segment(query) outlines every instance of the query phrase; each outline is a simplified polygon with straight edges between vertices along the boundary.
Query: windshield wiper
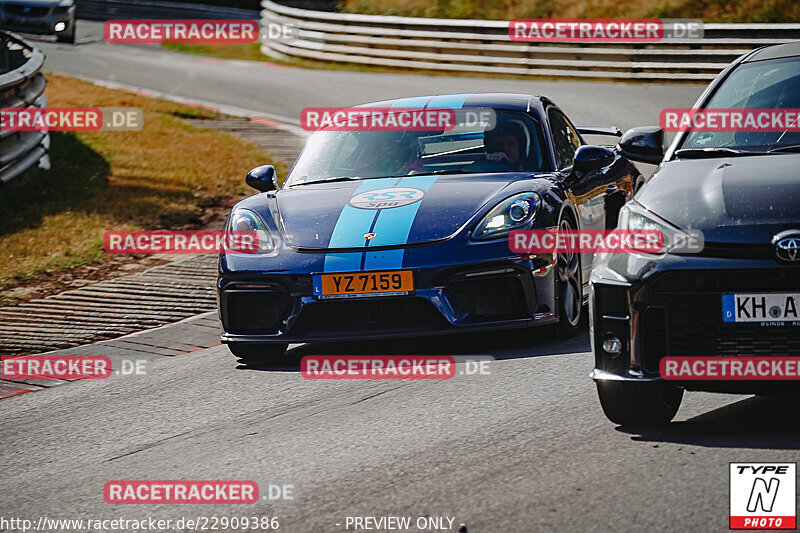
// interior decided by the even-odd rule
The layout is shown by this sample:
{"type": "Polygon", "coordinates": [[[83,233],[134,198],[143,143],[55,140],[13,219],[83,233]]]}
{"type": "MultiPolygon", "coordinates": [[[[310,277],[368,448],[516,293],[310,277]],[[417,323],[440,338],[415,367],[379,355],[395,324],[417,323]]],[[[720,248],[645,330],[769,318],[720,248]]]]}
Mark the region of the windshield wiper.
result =
{"type": "Polygon", "coordinates": [[[333,177],[320,180],[308,181],[296,183],[290,186],[295,186],[313,184],[326,183],[347,181],[356,180],[361,180],[384,179],[395,178],[400,179],[408,176],[404,175],[390,175],[388,176],[374,176],[364,177],[360,176],[344,177],[333,177]]]}
{"type": "Polygon", "coordinates": [[[783,146],[775,148],[768,150],[768,153],[791,152],[800,152],[800,145],[786,145],[788,146],[783,146]]]}
{"type": "Polygon", "coordinates": [[[466,172],[462,169],[441,169],[439,170],[435,170],[429,173],[432,174],[436,175],[455,174],[465,174],[470,172],[466,172]]]}
{"type": "Polygon", "coordinates": [[[762,155],[767,152],[750,151],[721,147],[715,148],[702,148],[698,149],[692,148],[684,149],[680,149],[675,152],[675,155],[680,158],[699,158],[714,157],[737,156],[762,155]]]}
{"type": "Polygon", "coordinates": [[[325,179],[301,182],[293,184],[291,185],[294,186],[303,185],[325,183],[338,182],[356,180],[363,179],[358,177],[333,177],[325,179]]]}
{"type": "Polygon", "coordinates": [[[383,179],[396,178],[398,179],[412,176],[425,175],[460,174],[467,174],[471,172],[466,172],[462,169],[448,169],[446,170],[437,170],[429,172],[420,172],[419,174],[401,175],[377,176],[361,177],[357,176],[353,177],[333,177],[320,180],[308,181],[295,183],[290,186],[297,186],[313,184],[327,183],[357,180],[383,179]]]}

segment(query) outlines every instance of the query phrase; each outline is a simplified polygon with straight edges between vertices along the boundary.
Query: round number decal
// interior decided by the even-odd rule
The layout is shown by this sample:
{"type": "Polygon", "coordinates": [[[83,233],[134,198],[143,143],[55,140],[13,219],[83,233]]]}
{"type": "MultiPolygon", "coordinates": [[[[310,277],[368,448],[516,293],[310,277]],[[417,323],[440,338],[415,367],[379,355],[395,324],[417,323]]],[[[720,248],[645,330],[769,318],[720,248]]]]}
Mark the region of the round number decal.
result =
{"type": "Polygon", "coordinates": [[[420,201],[424,195],[424,191],[414,188],[407,188],[400,187],[396,188],[388,188],[365,192],[355,195],[350,199],[349,204],[355,208],[366,209],[384,209],[401,207],[407,205],[420,201]]]}

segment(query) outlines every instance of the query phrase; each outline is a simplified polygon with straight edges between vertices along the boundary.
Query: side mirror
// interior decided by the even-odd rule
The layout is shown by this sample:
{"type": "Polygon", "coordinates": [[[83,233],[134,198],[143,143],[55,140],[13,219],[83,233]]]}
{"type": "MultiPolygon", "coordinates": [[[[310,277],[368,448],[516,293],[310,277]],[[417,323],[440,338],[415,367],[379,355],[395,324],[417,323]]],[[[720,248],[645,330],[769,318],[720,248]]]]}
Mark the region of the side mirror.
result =
{"type": "Polygon", "coordinates": [[[631,160],[656,165],[662,162],[667,146],[667,141],[665,132],[659,127],[651,126],[649,127],[637,127],[629,129],[622,137],[618,145],[621,155],[631,160]]]}
{"type": "Polygon", "coordinates": [[[616,159],[616,154],[608,148],[602,146],[588,145],[583,145],[578,148],[574,154],[573,173],[579,177],[593,170],[599,169],[612,163],[616,159]]]}
{"type": "Polygon", "coordinates": [[[251,187],[262,192],[265,192],[279,189],[278,185],[275,167],[271,165],[262,165],[251,170],[246,177],[246,183],[251,187]]]}

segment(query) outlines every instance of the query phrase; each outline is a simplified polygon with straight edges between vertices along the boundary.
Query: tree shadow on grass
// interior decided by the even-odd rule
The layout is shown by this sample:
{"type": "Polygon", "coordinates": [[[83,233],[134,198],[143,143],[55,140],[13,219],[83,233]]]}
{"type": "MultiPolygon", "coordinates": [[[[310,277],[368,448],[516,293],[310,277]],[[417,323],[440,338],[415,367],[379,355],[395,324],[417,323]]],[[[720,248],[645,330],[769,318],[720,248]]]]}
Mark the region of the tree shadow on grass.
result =
{"type": "Polygon", "coordinates": [[[51,146],[49,153],[52,167],[49,171],[34,170],[4,187],[0,199],[0,236],[9,235],[22,230],[40,227],[45,217],[75,211],[111,216],[118,223],[131,223],[154,228],[186,222],[194,215],[192,191],[178,185],[158,182],[151,176],[139,176],[127,177],[114,184],[110,179],[111,167],[104,157],[84,143],[73,134],[50,132],[51,146]]]}
{"type": "Polygon", "coordinates": [[[89,200],[102,193],[107,186],[110,167],[107,161],[99,154],[81,142],[74,134],[50,132],[51,146],[49,151],[52,167],[49,171],[32,170],[6,186],[0,196],[0,235],[8,235],[21,230],[38,227],[44,217],[73,210],[83,209],[90,204],[89,200]]]}

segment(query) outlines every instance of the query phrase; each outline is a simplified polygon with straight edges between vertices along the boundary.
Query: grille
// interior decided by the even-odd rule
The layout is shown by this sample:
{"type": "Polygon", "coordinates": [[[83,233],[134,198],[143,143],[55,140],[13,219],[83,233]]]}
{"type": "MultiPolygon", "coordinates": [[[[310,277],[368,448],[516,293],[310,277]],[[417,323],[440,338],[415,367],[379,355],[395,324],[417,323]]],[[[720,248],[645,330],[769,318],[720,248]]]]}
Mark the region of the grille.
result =
{"type": "Polygon", "coordinates": [[[449,284],[446,289],[448,297],[459,311],[469,315],[468,320],[480,321],[489,319],[498,320],[522,318],[529,316],[521,282],[516,276],[461,281],[449,284]]]}
{"type": "Polygon", "coordinates": [[[416,332],[433,331],[450,326],[449,322],[425,299],[413,297],[400,297],[396,298],[369,298],[345,301],[324,301],[311,304],[304,308],[291,330],[292,335],[305,337],[324,336],[332,334],[349,333],[379,334],[412,331],[416,332]]]}
{"type": "Polygon", "coordinates": [[[773,248],[770,244],[754,244],[732,243],[721,243],[705,242],[702,251],[697,255],[705,257],[731,258],[742,259],[765,259],[774,260],[775,256],[773,248]]]}
{"type": "Polygon", "coordinates": [[[18,5],[8,5],[3,6],[3,8],[6,13],[17,16],[32,17],[30,18],[47,16],[50,12],[50,8],[44,7],[38,7],[18,5]]]}
{"type": "Polygon", "coordinates": [[[727,292],[792,291],[800,289],[800,268],[790,269],[723,271],[684,272],[669,273],[661,276],[652,285],[653,293],[690,293],[699,291],[706,292],[716,291],[720,294],[727,292]]]}
{"type": "Polygon", "coordinates": [[[285,314],[288,300],[288,293],[263,291],[261,292],[229,292],[225,293],[228,327],[229,332],[235,334],[267,334],[276,332],[285,314]]]}
{"type": "MultiPolygon", "coordinates": [[[[709,356],[800,356],[800,327],[788,326],[765,327],[758,324],[728,324],[722,322],[722,293],[743,292],[796,291],[800,285],[800,271],[787,271],[680,273],[666,275],[656,282],[647,309],[642,317],[643,336],[666,338],[666,350],[644,350],[645,369],[657,372],[659,359],[665,355],[676,357],[709,356]],[[653,312],[658,307],[664,308],[665,313],[653,312]]],[[[659,344],[652,339],[646,339],[651,346],[659,344]]]]}

